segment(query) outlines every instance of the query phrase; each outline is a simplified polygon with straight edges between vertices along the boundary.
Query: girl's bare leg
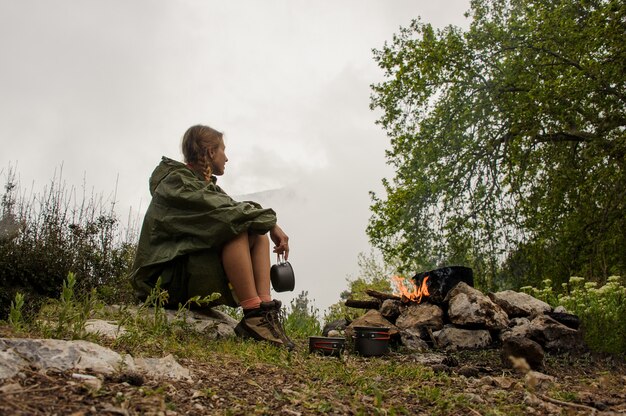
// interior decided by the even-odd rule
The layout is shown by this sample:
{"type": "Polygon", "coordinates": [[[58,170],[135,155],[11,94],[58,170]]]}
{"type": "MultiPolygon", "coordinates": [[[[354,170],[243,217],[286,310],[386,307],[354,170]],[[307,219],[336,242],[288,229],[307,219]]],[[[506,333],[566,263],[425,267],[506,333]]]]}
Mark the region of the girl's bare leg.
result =
{"type": "Polygon", "coordinates": [[[250,243],[247,232],[244,232],[227,242],[222,249],[222,263],[227,276],[241,304],[244,309],[250,309],[256,307],[260,304],[260,300],[256,285],[250,247],[250,243]]]}
{"type": "Polygon", "coordinates": [[[248,236],[250,244],[250,253],[256,290],[257,293],[261,300],[266,302],[271,301],[270,284],[270,276],[269,239],[267,235],[259,235],[255,234],[248,236]]]}
{"type": "Polygon", "coordinates": [[[227,276],[244,310],[244,316],[234,330],[239,336],[268,341],[291,350],[296,346],[286,335],[280,319],[280,302],[271,302],[270,291],[270,279],[269,240],[266,235],[248,235],[246,231],[225,244],[222,251],[222,262],[227,276]]]}

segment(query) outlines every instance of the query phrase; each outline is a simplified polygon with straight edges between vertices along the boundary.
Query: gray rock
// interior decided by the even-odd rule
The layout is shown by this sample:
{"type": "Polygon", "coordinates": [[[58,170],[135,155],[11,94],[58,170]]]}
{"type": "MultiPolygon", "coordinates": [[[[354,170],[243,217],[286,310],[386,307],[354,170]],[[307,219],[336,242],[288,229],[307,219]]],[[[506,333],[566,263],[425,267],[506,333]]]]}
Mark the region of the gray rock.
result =
{"type": "Polygon", "coordinates": [[[525,293],[518,292],[511,290],[502,291],[488,294],[489,298],[503,309],[510,318],[517,317],[522,317],[534,315],[542,313],[550,312],[552,309],[550,305],[525,293]]]}
{"type": "MultiPolygon", "coordinates": [[[[234,329],[238,323],[234,318],[220,311],[213,308],[206,308],[197,310],[185,310],[181,311],[173,310],[164,310],[165,316],[168,322],[182,321],[191,327],[193,331],[204,333],[209,339],[228,338],[235,336],[234,329]]],[[[86,331],[93,333],[98,333],[103,336],[114,339],[119,336],[123,335],[126,331],[123,327],[118,329],[116,321],[89,320],[85,327],[86,331]]],[[[109,305],[106,309],[107,312],[114,315],[121,312],[134,316],[141,312],[150,317],[154,315],[154,308],[141,309],[138,307],[129,307],[125,308],[115,305],[109,305]]]]}
{"type": "Polygon", "coordinates": [[[392,322],[396,320],[401,313],[404,308],[404,306],[401,301],[393,299],[387,299],[383,301],[383,302],[379,310],[381,315],[392,322]]]}
{"type": "MultiPolygon", "coordinates": [[[[343,318],[325,324],[321,334],[324,336],[334,336],[329,334],[332,332],[337,334],[343,334],[346,328],[350,323],[349,321],[343,318]]],[[[342,335],[335,335],[340,336],[342,335]]]]}
{"type": "Polygon", "coordinates": [[[383,327],[390,328],[388,333],[392,336],[398,335],[398,328],[389,321],[383,317],[379,311],[371,309],[373,310],[368,310],[366,314],[362,316],[357,318],[353,321],[346,328],[345,333],[347,338],[350,339],[354,336],[354,327],[383,327]]]}
{"type": "Polygon", "coordinates": [[[579,329],[581,323],[579,317],[575,315],[567,313],[557,312],[549,312],[545,314],[554,319],[564,325],[570,328],[575,330],[579,329]]]}
{"type": "Polygon", "coordinates": [[[569,313],[565,307],[561,305],[560,305],[556,307],[555,307],[553,312],[558,313],[569,313]]]}
{"type": "Polygon", "coordinates": [[[149,376],[157,378],[164,378],[180,380],[183,379],[191,380],[190,371],[182,366],[174,359],[174,357],[170,354],[162,358],[135,358],[135,365],[137,370],[149,376]]]}
{"type": "Polygon", "coordinates": [[[439,331],[433,332],[435,338],[439,347],[446,349],[475,349],[484,348],[490,345],[492,341],[490,333],[488,330],[474,330],[458,328],[451,326],[446,326],[445,328],[439,331]]]}
{"type": "Polygon", "coordinates": [[[415,352],[425,352],[430,350],[428,345],[420,336],[420,332],[411,330],[403,330],[399,332],[402,344],[408,351],[415,352]]]}
{"type": "Polygon", "coordinates": [[[52,339],[17,339],[0,338],[0,379],[10,378],[26,367],[44,370],[53,368],[60,371],[65,371],[69,370],[91,372],[110,375],[121,371],[130,372],[140,372],[156,378],[183,379],[190,379],[189,371],[178,364],[171,355],[160,359],[140,358],[134,359],[130,356],[123,355],[94,343],[80,340],[76,341],[68,341],[52,339]]]}
{"type": "Polygon", "coordinates": [[[524,337],[515,336],[509,338],[504,341],[501,351],[502,364],[507,368],[513,368],[513,363],[510,357],[519,358],[524,358],[530,367],[532,369],[538,371],[543,369],[544,363],[544,352],[542,348],[539,344],[532,340],[524,337]]]}
{"type": "Polygon", "coordinates": [[[517,317],[509,320],[509,328],[513,328],[518,326],[522,326],[530,324],[530,319],[529,319],[525,317],[517,317]]]}
{"type": "Polygon", "coordinates": [[[530,322],[530,338],[537,342],[547,350],[553,352],[577,352],[584,351],[586,347],[582,339],[582,335],[580,331],[568,327],[560,323],[547,315],[538,315],[530,322]]]}
{"type": "Polygon", "coordinates": [[[433,330],[439,330],[443,328],[443,311],[439,306],[428,303],[423,303],[419,304],[412,304],[405,308],[397,319],[396,321],[396,325],[399,329],[419,331],[423,328],[429,328],[433,330]]]}
{"type": "Polygon", "coordinates": [[[531,329],[530,322],[529,318],[512,318],[509,323],[509,327],[503,330],[499,334],[499,339],[503,342],[507,339],[513,337],[524,337],[529,338],[531,329]]]}
{"type": "Polygon", "coordinates": [[[207,318],[234,327],[238,324],[238,321],[229,315],[216,309],[212,308],[207,308],[209,309],[193,310],[190,312],[190,316],[194,319],[198,320],[207,319],[207,318]]]}
{"type": "Polygon", "coordinates": [[[26,365],[41,369],[53,368],[63,371],[72,369],[77,370],[92,371],[104,374],[111,374],[122,368],[134,370],[135,365],[131,357],[121,355],[109,349],[94,343],[85,341],[69,341],[50,339],[14,339],[2,338],[0,342],[0,349],[8,363],[18,365],[7,371],[3,371],[4,375],[18,372],[26,365]]]}
{"type": "Polygon", "coordinates": [[[17,374],[21,369],[28,366],[28,362],[22,358],[18,354],[11,350],[0,349],[0,380],[2,380],[10,378],[17,374]]]}
{"type": "Polygon", "coordinates": [[[427,366],[444,365],[449,368],[450,364],[450,358],[444,354],[438,353],[429,352],[425,353],[415,354],[411,355],[412,360],[423,365],[427,366]]]}
{"type": "Polygon", "coordinates": [[[127,333],[126,329],[122,327],[114,321],[108,321],[96,319],[88,319],[85,324],[85,331],[88,333],[95,334],[110,339],[114,340],[118,338],[118,337],[127,333]]]}
{"type": "Polygon", "coordinates": [[[195,331],[205,333],[210,339],[226,338],[235,337],[234,329],[238,323],[235,319],[226,314],[212,308],[180,312],[172,310],[166,310],[166,315],[169,323],[178,320],[183,320],[192,327],[195,331]]]}
{"type": "Polygon", "coordinates": [[[488,329],[495,329],[499,330],[507,328],[509,321],[508,317],[504,310],[485,295],[484,294],[463,282],[459,282],[446,296],[446,300],[449,304],[448,309],[449,318],[452,323],[460,326],[481,327],[488,329]]]}

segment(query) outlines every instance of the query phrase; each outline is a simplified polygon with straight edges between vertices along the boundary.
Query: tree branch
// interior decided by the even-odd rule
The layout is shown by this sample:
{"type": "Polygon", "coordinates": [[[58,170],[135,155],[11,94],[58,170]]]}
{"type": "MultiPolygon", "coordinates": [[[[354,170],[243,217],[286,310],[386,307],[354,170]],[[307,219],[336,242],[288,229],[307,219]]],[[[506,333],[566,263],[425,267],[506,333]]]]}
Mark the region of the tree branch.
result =
{"type": "Polygon", "coordinates": [[[534,136],[535,141],[542,143],[553,142],[590,142],[597,138],[593,135],[589,133],[578,131],[562,131],[560,132],[551,133],[545,134],[539,134],[534,136]]]}

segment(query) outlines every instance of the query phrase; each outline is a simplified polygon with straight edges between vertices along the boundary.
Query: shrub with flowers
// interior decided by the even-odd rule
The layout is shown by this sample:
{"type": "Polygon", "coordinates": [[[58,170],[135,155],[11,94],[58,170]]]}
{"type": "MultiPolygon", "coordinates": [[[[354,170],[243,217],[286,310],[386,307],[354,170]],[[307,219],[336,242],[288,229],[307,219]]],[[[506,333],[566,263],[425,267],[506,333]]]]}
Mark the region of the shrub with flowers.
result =
{"type": "Polygon", "coordinates": [[[562,305],[570,313],[577,315],[580,319],[586,343],[593,351],[622,354],[626,354],[626,286],[622,277],[612,275],[603,286],[599,287],[596,282],[587,281],[581,277],[571,277],[568,283],[563,283],[560,292],[553,291],[551,280],[543,280],[544,287],[540,289],[527,286],[520,289],[525,292],[554,306],[562,305]]]}

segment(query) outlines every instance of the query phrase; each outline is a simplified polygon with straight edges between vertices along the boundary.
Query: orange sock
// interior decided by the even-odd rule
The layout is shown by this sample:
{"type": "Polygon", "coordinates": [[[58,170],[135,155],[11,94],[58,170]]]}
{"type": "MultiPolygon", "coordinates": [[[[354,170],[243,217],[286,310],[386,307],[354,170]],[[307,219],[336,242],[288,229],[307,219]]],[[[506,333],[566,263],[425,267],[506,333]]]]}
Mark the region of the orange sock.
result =
{"type": "Polygon", "coordinates": [[[259,295],[259,297],[262,302],[267,302],[272,301],[271,295],[270,294],[266,294],[264,295],[263,294],[259,295]]]}
{"type": "Polygon", "coordinates": [[[260,297],[258,296],[257,296],[252,298],[240,301],[240,305],[244,310],[248,310],[252,309],[259,308],[262,301],[260,297]]]}

